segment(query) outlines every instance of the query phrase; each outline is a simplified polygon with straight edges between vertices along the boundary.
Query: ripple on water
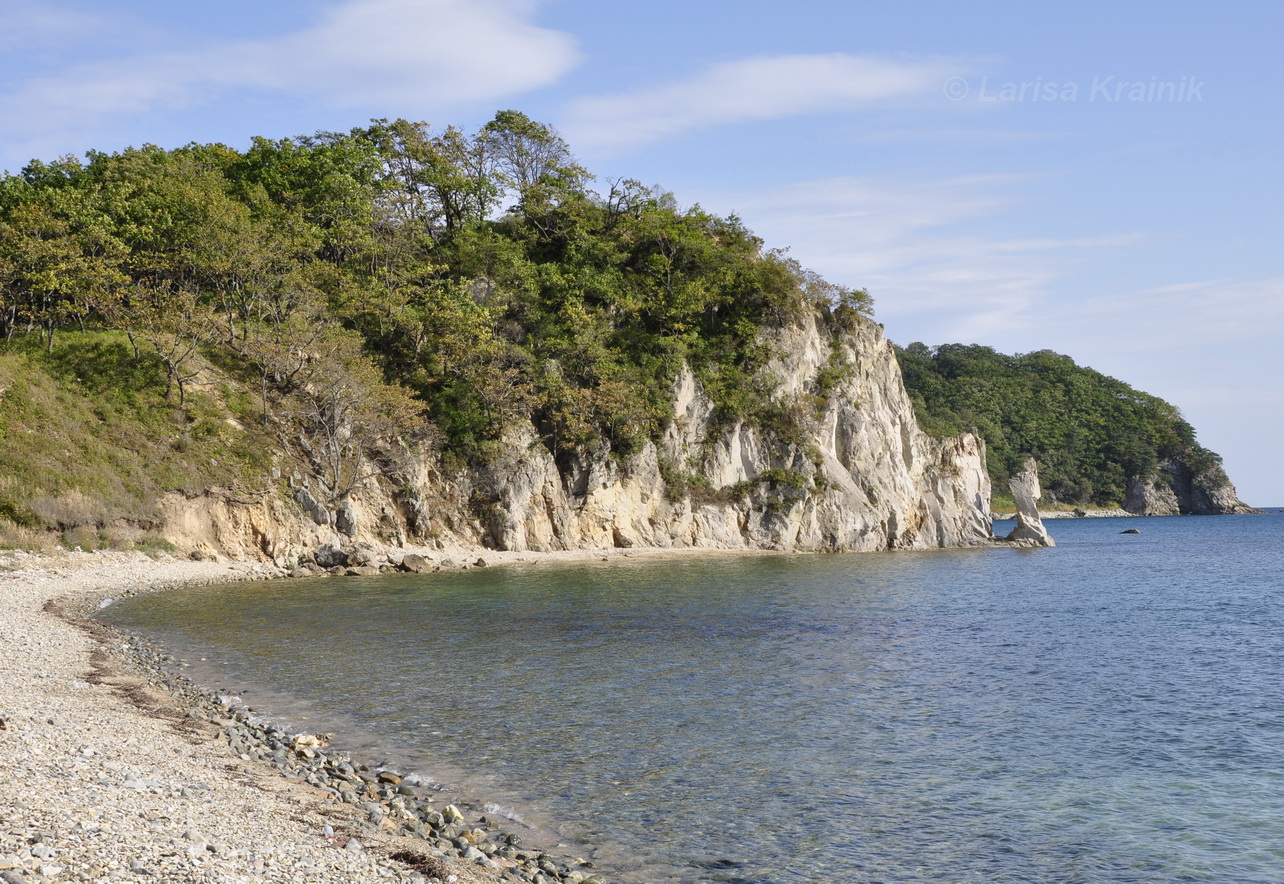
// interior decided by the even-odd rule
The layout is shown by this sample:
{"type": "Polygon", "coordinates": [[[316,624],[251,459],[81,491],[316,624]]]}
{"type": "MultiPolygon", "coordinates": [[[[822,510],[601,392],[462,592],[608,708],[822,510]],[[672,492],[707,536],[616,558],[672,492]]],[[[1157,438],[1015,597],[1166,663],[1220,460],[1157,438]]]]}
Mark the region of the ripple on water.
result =
{"type": "Polygon", "coordinates": [[[1281,877],[1278,822],[1284,815],[1284,619],[1278,577],[1284,562],[1284,518],[1227,517],[1211,519],[1128,520],[1144,534],[1120,538],[1118,520],[1057,521],[1053,550],[689,560],[508,568],[426,577],[300,581],[148,596],[113,605],[103,615],[188,653],[217,660],[225,683],[244,681],[359,733],[376,748],[412,760],[414,768],[491,799],[497,810],[588,846],[617,880],[765,882],[858,881],[1266,881],[1281,877]]]}

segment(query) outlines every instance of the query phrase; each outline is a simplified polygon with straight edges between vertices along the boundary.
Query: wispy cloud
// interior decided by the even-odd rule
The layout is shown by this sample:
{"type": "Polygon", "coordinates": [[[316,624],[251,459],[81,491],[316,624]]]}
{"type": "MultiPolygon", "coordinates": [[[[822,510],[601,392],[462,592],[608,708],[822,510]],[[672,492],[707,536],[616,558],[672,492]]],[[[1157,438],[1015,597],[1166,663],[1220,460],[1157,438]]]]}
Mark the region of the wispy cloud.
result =
{"type": "Polygon", "coordinates": [[[1050,348],[1175,403],[1200,431],[1200,441],[1226,456],[1227,469],[1250,500],[1263,504],[1281,502],[1274,451],[1254,441],[1284,434],[1276,343],[1284,336],[1284,277],[1204,279],[1138,289],[1103,283],[1120,257],[1173,247],[1162,235],[1110,231],[1108,220],[1067,238],[1044,235],[1026,225],[1034,182],[1024,175],[985,175],[918,181],[837,177],[768,188],[710,191],[690,194],[717,212],[735,211],[770,245],[789,245],[791,255],[835,281],[872,290],[877,316],[897,343],[984,343],[1009,353],[1050,348]]]}
{"type": "Polygon", "coordinates": [[[1239,348],[1240,359],[1247,359],[1251,348],[1274,358],[1274,345],[1284,334],[1284,276],[1253,280],[1233,279],[1203,280],[1081,299],[1060,308],[1053,314],[1057,324],[1080,335],[1093,331],[1090,338],[1098,349],[1125,348],[1134,353],[1178,348],[1192,354],[1214,351],[1229,346],[1239,348]]]}
{"type": "Polygon", "coordinates": [[[536,4],[527,0],[351,0],[338,6],[318,25],[283,39],[244,44],[213,55],[242,61],[242,73],[233,80],[237,85],[307,91],[326,95],[335,103],[354,105],[373,101],[416,101],[428,96],[434,104],[458,104],[519,93],[554,82],[578,61],[578,52],[570,35],[537,26],[531,20],[536,4]]]}
{"type": "MultiPolygon", "coordinates": [[[[98,121],[126,115],[152,115],[197,108],[232,97],[250,101],[294,100],[325,108],[402,107],[414,115],[517,94],[552,83],[578,62],[579,54],[572,36],[534,24],[535,0],[345,0],[331,7],[316,22],[284,36],[196,46],[153,40],[165,49],[130,47],[49,74],[7,75],[0,99],[0,126],[35,140],[88,129],[98,121]]],[[[33,36],[83,32],[95,19],[50,9],[23,8],[22,29],[33,36]]]]}
{"type": "Polygon", "coordinates": [[[572,102],[561,127],[572,143],[584,148],[606,150],[640,146],[713,125],[780,118],[832,110],[843,110],[938,94],[945,77],[957,71],[958,64],[943,60],[903,60],[836,53],[832,54],[796,54],[748,58],[715,64],[693,77],[620,94],[582,98],[572,102]]]}
{"type": "Polygon", "coordinates": [[[4,26],[0,30],[0,50],[8,51],[20,48],[27,50],[44,46],[51,46],[69,40],[84,39],[95,33],[111,27],[109,18],[95,14],[60,8],[27,0],[13,0],[5,7],[4,26]]]}
{"type": "Polygon", "coordinates": [[[770,245],[788,245],[794,257],[837,282],[871,289],[878,313],[898,340],[982,340],[1024,324],[1081,255],[1131,246],[1144,238],[1130,233],[1061,238],[1012,235],[990,232],[994,221],[1019,210],[1021,200],[1012,194],[1030,181],[1025,175],[978,175],[926,181],[901,181],[847,177],[800,182],[780,187],[699,193],[698,197],[708,206],[735,211],[770,245]]]}

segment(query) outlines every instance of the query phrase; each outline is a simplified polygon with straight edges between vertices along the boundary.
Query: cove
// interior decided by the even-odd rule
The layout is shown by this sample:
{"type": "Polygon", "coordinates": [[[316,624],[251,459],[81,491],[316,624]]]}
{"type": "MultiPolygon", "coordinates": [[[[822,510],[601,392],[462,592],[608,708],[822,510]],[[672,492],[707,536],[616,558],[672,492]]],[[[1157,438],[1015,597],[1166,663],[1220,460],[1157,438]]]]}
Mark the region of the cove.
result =
{"type": "Polygon", "coordinates": [[[308,717],[308,730],[329,730],[502,807],[556,840],[588,846],[611,881],[1260,881],[1278,878],[1284,859],[1276,834],[1284,808],[1284,606],[1278,576],[1284,561],[1284,519],[1272,515],[1055,522],[1056,549],[690,559],[512,567],[422,576],[309,580],[176,591],[126,600],[105,611],[110,620],[208,668],[197,672],[212,688],[251,688],[245,699],[270,716],[308,717]]]}

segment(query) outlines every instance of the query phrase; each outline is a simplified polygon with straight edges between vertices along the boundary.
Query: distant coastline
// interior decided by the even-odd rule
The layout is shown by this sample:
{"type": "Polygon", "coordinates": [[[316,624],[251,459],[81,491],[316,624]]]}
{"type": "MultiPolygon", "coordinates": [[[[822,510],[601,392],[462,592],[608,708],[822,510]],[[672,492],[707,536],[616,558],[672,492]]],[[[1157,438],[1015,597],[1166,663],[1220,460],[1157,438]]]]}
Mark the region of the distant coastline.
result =
{"type": "MultiPolygon", "coordinates": [[[[1121,508],[1103,509],[1086,509],[1078,508],[1070,510],[1045,510],[1041,508],[1039,512],[1040,516],[1043,520],[1081,518],[1096,518],[1137,517],[1137,514],[1131,513],[1121,508]]],[[[1013,512],[991,512],[991,518],[996,521],[1009,520],[1015,519],[1017,513],[1013,512]]]]}

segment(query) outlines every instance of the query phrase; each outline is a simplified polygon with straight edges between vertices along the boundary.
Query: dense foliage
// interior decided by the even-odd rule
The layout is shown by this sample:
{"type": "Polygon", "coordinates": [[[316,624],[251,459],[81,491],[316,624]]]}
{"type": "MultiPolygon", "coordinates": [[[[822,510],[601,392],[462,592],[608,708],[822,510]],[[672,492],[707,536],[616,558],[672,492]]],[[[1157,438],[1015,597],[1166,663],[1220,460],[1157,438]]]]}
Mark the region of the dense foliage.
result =
{"type": "MultiPolygon", "coordinates": [[[[254,423],[310,463],[337,499],[359,482],[359,454],[389,438],[433,437],[449,459],[476,459],[515,419],[532,419],[552,451],[563,454],[608,441],[615,452],[628,452],[658,433],[668,417],[668,389],[684,361],[701,377],[725,417],[758,420],[771,403],[756,371],[767,355],[758,341],[758,328],[820,306],[837,318],[870,310],[867,294],[827,284],[779,253],[768,252],[738,219],[678,207],[671,194],[626,179],[596,190],[557,133],[515,111],[503,111],[475,134],[386,119],[352,131],[281,140],[257,139],[244,151],[207,143],[167,151],[153,146],[32,164],[0,180],[0,342],[31,359],[54,360],[63,347],[131,366],[133,385],[150,378],[177,421],[160,435],[185,440],[210,406],[210,367],[255,393],[228,417],[254,423]]],[[[0,413],[0,438],[12,442],[15,425],[0,413]]],[[[85,363],[82,375],[108,371],[85,363]]]]}
{"type": "Polygon", "coordinates": [[[1007,480],[1028,453],[1037,459],[1044,492],[1062,503],[1116,505],[1123,501],[1129,477],[1154,477],[1162,460],[1181,459],[1196,471],[1220,462],[1218,456],[1197,445],[1193,429],[1174,406],[1048,350],[1010,357],[983,346],[954,344],[930,348],[919,342],[897,351],[906,383],[923,429],[939,436],[976,428],[987,441],[989,467],[997,495],[1006,489],[1007,480]]]}

